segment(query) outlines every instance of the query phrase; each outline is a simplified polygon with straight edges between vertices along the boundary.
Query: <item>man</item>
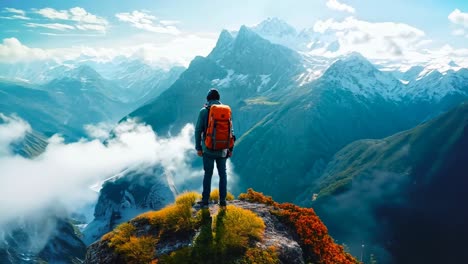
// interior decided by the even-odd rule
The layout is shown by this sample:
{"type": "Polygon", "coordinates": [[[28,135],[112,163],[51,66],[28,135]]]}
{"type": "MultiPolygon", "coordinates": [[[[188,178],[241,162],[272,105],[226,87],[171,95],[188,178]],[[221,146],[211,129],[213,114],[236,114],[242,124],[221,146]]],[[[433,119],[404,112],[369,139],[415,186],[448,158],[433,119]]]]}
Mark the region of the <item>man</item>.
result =
{"type": "MultiPolygon", "coordinates": [[[[222,144],[220,148],[215,138],[212,146],[206,146],[207,138],[216,133],[207,133],[207,129],[214,124],[208,122],[209,114],[211,119],[214,113],[210,112],[210,108],[212,111],[220,107],[211,107],[214,105],[221,105],[219,92],[215,89],[210,89],[206,98],[207,102],[204,107],[200,110],[195,130],[195,145],[198,156],[203,157],[204,176],[203,185],[202,199],[199,203],[203,207],[208,207],[210,193],[211,191],[211,182],[215,161],[220,179],[219,182],[219,205],[222,207],[226,207],[227,182],[226,164],[227,158],[232,155],[233,145],[235,138],[233,134],[232,123],[230,117],[230,108],[227,106],[222,106],[229,110],[228,111],[229,130],[228,141],[231,143],[225,146],[222,144]]],[[[217,133],[221,134],[222,132],[217,133]]]]}

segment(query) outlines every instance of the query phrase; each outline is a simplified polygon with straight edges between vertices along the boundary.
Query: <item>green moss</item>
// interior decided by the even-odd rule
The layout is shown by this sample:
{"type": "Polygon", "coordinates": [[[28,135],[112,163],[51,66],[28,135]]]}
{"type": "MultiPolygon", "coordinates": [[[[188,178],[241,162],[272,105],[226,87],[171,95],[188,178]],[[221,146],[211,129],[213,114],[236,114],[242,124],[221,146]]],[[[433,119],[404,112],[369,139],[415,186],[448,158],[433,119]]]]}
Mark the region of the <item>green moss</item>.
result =
{"type": "Polygon", "coordinates": [[[203,209],[193,215],[192,206],[201,195],[194,192],[186,192],[176,198],[176,202],[158,211],[150,212],[141,215],[130,222],[119,225],[115,230],[103,236],[102,241],[104,241],[129,263],[148,263],[155,260],[155,249],[158,241],[179,231],[190,232],[199,231],[192,245],[159,257],[158,263],[249,263],[253,260],[258,259],[255,263],[269,263],[264,261],[275,257],[273,250],[253,249],[254,242],[262,240],[265,228],[264,220],[251,211],[231,205],[227,206],[225,210],[220,210],[216,216],[212,217],[208,209],[203,209]],[[151,225],[154,230],[158,230],[154,236],[137,236],[135,223],[139,222],[151,225]]]}
{"type": "MultiPolygon", "coordinates": [[[[196,217],[200,225],[199,233],[194,242],[193,246],[184,248],[160,257],[160,263],[239,263],[240,260],[247,260],[257,257],[261,257],[269,255],[271,253],[245,255],[249,252],[250,246],[252,241],[257,241],[262,239],[265,226],[262,219],[249,210],[244,209],[230,205],[226,209],[219,212],[214,219],[211,216],[209,210],[200,210],[196,217]]],[[[256,262],[260,264],[265,262],[256,262]]]]}

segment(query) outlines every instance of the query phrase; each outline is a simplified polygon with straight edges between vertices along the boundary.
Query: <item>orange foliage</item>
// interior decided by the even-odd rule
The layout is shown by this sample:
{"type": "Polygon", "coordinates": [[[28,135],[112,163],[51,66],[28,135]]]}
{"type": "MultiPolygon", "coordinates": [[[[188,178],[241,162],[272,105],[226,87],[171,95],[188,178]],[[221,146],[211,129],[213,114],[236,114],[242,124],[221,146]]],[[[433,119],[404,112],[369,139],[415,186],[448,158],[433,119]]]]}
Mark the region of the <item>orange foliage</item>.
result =
{"type": "Polygon", "coordinates": [[[304,251],[306,259],[314,263],[327,264],[350,264],[359,263],[353,256],[346,252],[343,247],[335,243],[329,234],[326,227],[315,213],[312,208],[302,208],[290,203],[285,203],[281,204],[277,203],[270,197],[248,188],[248,192],[239,195],[239,199],[242,200],[270,205],[277,207],[280,210],[273,210],[271,211],[281,219],[296,232],[300,239],[302,247],[304,251]]]}
{"type": "Polygon", "coordinates": [[[247,192],[248,193],[243,193],[238,196],[239,200],[241,200],[254,203],[261,203],[263,204],[275,206],[278,205],[272,198],[271,196],[266,196],[262,193],[258,192],[256,192],[251,188],[249,188],[247,192]]]}
{"type": "Polygon", "coordinates": [[[350,254],[345,252],[343,247],[335,243],[329,234],[326,227],[315,213],[312,208],[302,208],[289,203],[286,203],[279,205],[280,211],[277,213],[280,218],[284,219],[288,225],[294,228],[300,239],[307,257],[310,257],[314,263],[333,264],[346,264],[359,263],[350,254]]]}

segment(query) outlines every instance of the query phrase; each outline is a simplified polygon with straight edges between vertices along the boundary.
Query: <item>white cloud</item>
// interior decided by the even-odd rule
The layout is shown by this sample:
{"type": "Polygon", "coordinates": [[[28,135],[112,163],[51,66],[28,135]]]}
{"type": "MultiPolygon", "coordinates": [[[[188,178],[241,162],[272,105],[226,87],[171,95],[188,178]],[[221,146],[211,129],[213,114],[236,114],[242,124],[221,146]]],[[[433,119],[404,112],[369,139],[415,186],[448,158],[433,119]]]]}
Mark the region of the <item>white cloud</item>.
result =
{"type": "Polygon", "coordinates": [[[461,12],[459,9],[455,9],[452,13],[449,14],[448,19],[453,23],[457,25],[464,26],[462,27],[468,28],[468,13],[461,12]]]}
{"type": "MultiPolygon", "coordinates": [[[[97,139],[80,141],[66,144],[58,135],[49,139],[49,144],[45,152],[33,159],[29,159],[18,156],[7,155],[0,156],[0,212],[0,223],[8,222],[22,216],[26,216],[59,206],[71,209],[75,209],[97,198],[90,190],[91,186],[124,170],[143,170],[150,166],[161,166],[176,183],[194,175],[185,175],[184,172],[190,172],[191,160],[194,156],[192,138],[194,129],[192,125],[188,125],[183,128],[180,134],[169,138],[162,138],[157,136],[150,127],[129,121],[130,122],[120,124],[114,131],[116,137],[106,138],[106,143],[97,139]]],[[[15,120],[8,123],[0,125],[0,131],[16,126],[23,127],[24,121],[15,120]]]]}
{"type": "Polygon", "coordinates": [[[70,20],[78,22],[85,24],[92,24],[104,26],[108,26],[108,21],[103,18],[99,17],[87,12],[86,10],[80,7],[74,7],[69,10],[70,16],[70,20]]]}
{"type": "MultiPolygon", "coordinates": [[[[110,47],[75,46],[67,48],[52,48],[46,49],[29,47],[23,44],[17,38],[7,38],[0,42],[0,62],[5,63],[28,62],[42,60],[53,60],[58,62],[75,59],[81,56],[81,55],[92,58],[97,61],[108,61],[118,56],[138,58],[149,64],[166,69],[168,69],[176,65],[188,66],[192,59],[197,55],[206,56],[215,45],[217,38],[216,34],[199,33],[186,35],[182,34],[177,36],[170,35],[166,38],[162,39],[155,35],[147,34],[132,35],[132,37],[116,43],[110,47]]],[[[88,36],[92,37],[98,35],[90,34],[77,34],[60,31],[60,33],[40,33],[51,37],[88,36]]]]}
{"type": "Polygon", "coordinates": [[[10,154],[10,150],[9,147],[10,143],[14,142],[23,138],[26,134],[26,133],[31,131],[31,128],[29,124],[18,117],[14,116],[9,117],[4,115],[5,114],[0,113],[0,157],[10,154]]]}
{"type": "Polygon", "coordinates": [[[35,28],[45,28],[57,30],[63,31],[73,29],[76,27],[70,25],[58,23],[49,23],[45,24],[33,23],[26,23],[25,26],[35,28]]]}
{"type": "Polygon", "coordinates": [[[458,29],[456,29],[452,31],[452,34],[456,36],[464,36],[465,34],[465,30],[462,28],[458,29]]]}
{"type": "Polygon", "coordinates": [[[74,23],[73,29],[88,30],[103,32],[107,30],[109,24],[107,20],[101,17],[95,15],[88,12],[83,8],[79,7],[75,7],[68,10],[56,10],[52,8],[46,8],[35,10],[36,13],[42,15],[42,16],[51,20],[60,20],[69,21],[74,23]]]}
{"type": "Polygon", "coordinates": [[[173,64],[187,66],[196,55],[207,56],[216,43],[216,35],[200,35],[190,34],[188,35],[180,35],[170,39],[166,42],[161,44],[156,44],[149,39],[145,39],[144,44],[131,47],[131,54],[136,57],[142,59],[148,63],[167,68],[173,64]]]}
{"type": "Polygon", "coordinates": [[[343,3],[341,3],[337,0],[327,0],[326,4],[328,8],[332,9],[333,10],[342,11],[344,12],[355,13],[355,9],[353,7],[343,3]]]}
{"type": "Polygon", "coordinates": [[[11,16],[0,16],[0,19],[17,20],[15,19],[20,20],[30,20],[30,18],[28,17],[23,16],[19,15],[13,15],[11,16]]]}
{"type": "Polygon", "coordinates": [[[24,10],[22,10],[14,8],[4,8],[5,11],[11,13],[17,14],[23,16],[27,15],[26,14],[24,10]]]}
{"type": "Polygon", "coordinates": [[[12,20],[16,19],[23,20],[30,20],[30,18],[26,16],[26,12],[23,10],[12,8],[4,8],[4,12],[14,14],[10,16],[4,16],[0,17],[0,18],[4,19],[8,19],[12,20]]]}
{"type": "Polygon", "coordinates": [[[414,51],[418,50],[429,42],[425,37],[425,32],[419,29],[403,23],[385,22],[376,22],[376,23],[360,20],[353,17],[349,17],[341,21],[337,21],[333,19],[323,20],[319,20],[313,27],[314,31],[326,35],[331,36],[339,42],[341,48],[336,52],[331,52],[324,49],[315,51],[328,56],[333,56],[345,54],[354,51],[360,52],[365,56],[369,58],[386,59],[394,59],[395,57],[408,56],[414,51]]]}
{"type": "Polygon", "coordinates": [[[102,31],[100,32],[106,31],[106,26],[93,24],[80,24],[75,27],[81,30],[87,30],[102,31]]]}
{"type": "Polygon", "coordinates": [[[115,126],[114,124],[108,123],[100,123],[96,125],[92,124],[85,125],[85,129],[86,133],[90,138],[94,138],[102,140],[104,140],[109,137],[110,133],[110,132],[115,126]]]}
{"type": "Polygon", "coordinates": [[[41,32],[38,34],[42,35],[60,37],[95,37],[102,36],[102,34],[98,33],[93,34],[75,33],[55,33],[45,32],[41,32]]]}
{"type": "Polygon", "coordinates": [[[57,19],[68,20],[69,18],[69,14],[67,10],[61,10],[61,11],[53,9],[54,8],[42,8],[44,9],[36,10],[36,13],[41,15],[46,18],[53,19],[51,20],[57,19]]]}
{"type": "Polygon", "coordinates": [[[176,35],[181,34],[178,28],[174,26],[176,21],[163,20],[158,22],[156,17],[145,12],[136,10],[130,13],[119,13],[115,15],[120,21],[126,22],[130,23],[133,27],[144,30],[156,33],[160,33],[176,35]]]}
{"type": "MultiPolygon", "coordinates": [[[[438,46],[430,39],[428,39],[424,31],[408,24],[392,22],[374,22],[364,21],[353,17],[349,17],[340,21],[334,19],[320,20],[315,23],[313,30],[319,34],[319,40],[323,42],[310,52],[311,55],[318,55],[333,58],[353,52],[358,52],[375,63],[382,65],[390,69],[400,68],[404,68],[416,65],[422,65],[430,67],[446,67],[451,60],[463,67],[468,67],[468,53],[466,49],[454,48],[451,46],[438,46]],[[335,42],[340,43],[337,51],[328,50],[327,43],[332,43],[335,42]]],[[[466,30],[457,30],[451,33],[462,34],[467,34],[466,30]]],[[[311,45],[316,44],[314,41],[311,45]]]]}
{"type": "Polygon", "coordinates": [[[22,44],[18,39],[14,38],[7,38],[3,39],[3,43],[0,44],[0,62],[13,63],[23,61],[37,60],[41,60],[49,58],[50,54],[46,51],[42,49],[30,48],[22,44]]]}

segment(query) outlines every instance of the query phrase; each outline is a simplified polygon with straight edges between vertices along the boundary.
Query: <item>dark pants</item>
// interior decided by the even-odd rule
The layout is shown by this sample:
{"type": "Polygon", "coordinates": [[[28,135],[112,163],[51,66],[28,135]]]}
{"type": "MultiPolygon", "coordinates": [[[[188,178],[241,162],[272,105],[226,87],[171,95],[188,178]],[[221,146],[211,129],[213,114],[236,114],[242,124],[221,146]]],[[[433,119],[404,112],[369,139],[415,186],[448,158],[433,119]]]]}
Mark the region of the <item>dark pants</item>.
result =
{"type": "Polygon", "coordinates": [[[226,164],[227,158],[222,158],[218,157],[218,158],[208,156],[204,154],[203,156],[204,176],[203,183],[202,202],[208,202],[211,190],[211,181],[213,173],[214,167],[214,162],[216,161],[217,168],[220,179],[219,182],[219,196],[220,202],[225,202],[226,198],[227,190],[227,181],[226,164]]]}

